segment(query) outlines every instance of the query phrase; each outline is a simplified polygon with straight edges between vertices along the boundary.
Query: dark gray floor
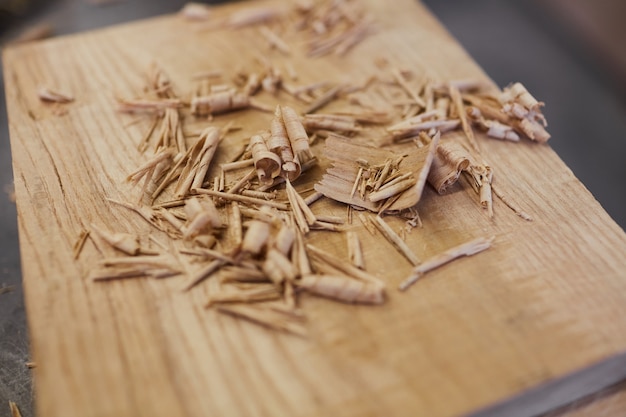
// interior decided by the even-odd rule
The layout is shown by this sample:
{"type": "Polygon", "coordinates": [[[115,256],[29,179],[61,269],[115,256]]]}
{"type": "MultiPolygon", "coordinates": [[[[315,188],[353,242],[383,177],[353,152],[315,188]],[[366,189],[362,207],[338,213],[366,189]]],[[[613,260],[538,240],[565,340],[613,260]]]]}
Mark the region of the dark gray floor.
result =
{"type": "MultiPolygon", "coordinates": [[[[626,227],[626,188],[623,183],[626,178],[626,99],[590,57],[594,55],[582,49],[567,35],[567,31],[545,16],[540,6],[530,1],[475,0],[471,2],[458,0],[424,1],[499,85],[503,86],[512,81],[521,81],[540,99],[547,103],[545,110],[553,137],[550,143],[563,159],[622,227],[626,227]]],[[[0,417],[9,415],[7,400],[17,402],[24,417],[32,416],[32,396],[30,372],[24,364],[28,359],[28,343],[21,281],[15,207],[4,194],[0,196],[0,287],[11,284],[16,290],[0,296],[0,417]]],[[[43,18],[53,20],[58,35],[75,32],[178,10],[184,2],[180,0],[133,0],[98,8],[80,0],[46,1],[26,18],[0,21],[0,40],[43,18]]],[[[0,98],[0,188],[12,183],[12,177],[5,101],[0,98]]],[[[4,97],[4,86],[0,83],[0,97],[4,97]]]]}

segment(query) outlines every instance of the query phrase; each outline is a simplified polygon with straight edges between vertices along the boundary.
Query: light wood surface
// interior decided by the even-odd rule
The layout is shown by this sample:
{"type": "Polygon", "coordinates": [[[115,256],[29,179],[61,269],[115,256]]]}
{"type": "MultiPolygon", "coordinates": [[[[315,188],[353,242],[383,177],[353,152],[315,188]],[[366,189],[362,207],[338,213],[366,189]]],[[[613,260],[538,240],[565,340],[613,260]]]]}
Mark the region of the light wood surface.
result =
{"type": "MultiPolygon", "coordinates": [[[[135,148],[151,122],[117,114],[115,98],[141,94],[146,68],[157,61],[181,92],[193,91],[192,74],[211,69],[235,70],[266,51],[264,42],[253,28],[232,32],[197,32],[177,17],[165,17],[8,49],[4,51],[5,79],[14,166],[23,271],[40,416],[379,416],[459,416],[472,412],[626,351],[626,236],[549,147],[527,142],[505,143],[478,137],[484,157],[494,169],[497,187],[533,217],[533,223],[522,220],[496,200],[494,220],[477,208],[475,194],[458,187],[440,198],[429,186],[418,206],[424,225],[407,236],[407,242],[422,259],[475,237],[496,235],[493,247],[485,253],[458,261],[430,274],[404,294],[395,289],[412,268],[380,235],[376,240],[354,223],[364,246],[367,270],[389,282],[388,303],[378,307],[344,305],[311,296],[301,302],[309,318],[307,338],[281,334],[203,308],[210,281],[186,294],[179,290],[185,278],[94,283],[86,278],[100,256],[89,244],[76,262],[71,249],[81,231],[93,222],[114,229],[157,234],[139,218],[105,199],[127,200],[133,191],[123,178],[145,159],[135,148]],[[58,116],[36,98],[39,85],[54,86],[77,96],[66,115],[58,116]]],[[[405,0],[389,5],[373,0],[367,2],[381,29],[346,56],[309,60],[297,53],[290,57],[303,83],[325,79],[341,81],[366,79],[375,69],[374,58],[382,56],[397,64],[441,79],[486,78],[482,71],[419,3],[405,0]]],[[[217,158],[227,160],[249,134],[268,123],[270,115],[251,111],[239,139],[221,149],[217,158]]],[[[344,235],[316,232],[309,241],[347,259],[344,235]]],[[[312,207],[318,212],[345,216],[345,208],[322,200],[312,207]]],[[[218,8],[217,14],[245,6],[245,2],[218,8]]],[[[318,169],[305,178],[312,184],[322,174],[318,169]]],[[[283,63],[280,53],[272,53],[273,62],[283,63]]],[[[220,125],[237,116],[220,116],[220,125]]],[[[387,219],[397,229],[402,223],[387,219]]]]}

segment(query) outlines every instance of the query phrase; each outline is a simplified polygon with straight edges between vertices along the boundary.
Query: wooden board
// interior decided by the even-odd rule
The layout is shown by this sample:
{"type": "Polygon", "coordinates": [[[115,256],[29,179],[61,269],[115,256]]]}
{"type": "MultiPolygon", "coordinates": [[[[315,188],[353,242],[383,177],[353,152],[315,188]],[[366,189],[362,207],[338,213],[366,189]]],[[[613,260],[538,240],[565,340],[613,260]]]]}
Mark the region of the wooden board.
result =
{"type": "MultiPolygon", "coordinates": [[[[496,236],[493,249],[436,271],[405,293],[394,290],[411,266],[379,237],[374,239],[361,229],[369,270],[389,282],[389,302],[379,307],[343,305],[308,296],[301,303],[309,318],[307,339],[281,334],[202,308],[208,291],[205,284],[186,294],[179,291],[183,278],[164,280],[131,280],[96,285],[85,278],[100,256],[90,245],[76,262],[71,250],[81,230],[94,221],[112,228],[154,233],[142,220],[105,199],[127,200],[133,191],[123,180],[144,159],[135,146],[150,124],[117,114],[115,97],[141,94],[146,69],[156,60],[182,92],[193,91],[192,74],[211,69],[234,70],[253,61],[267,47],[255,30],[197,32],[177,17],[165,17],[4,50],[4,60],[24,281],[37,388],[37,408],[40,416],[327,416],[461,416],[626,351],[626,236],[549,147],[526,142],[515,144],[479,138],[483,154],[495,171],[498,186],[535,218],[525,223],[496,200],[493,221],[477,208],[474,194],[459,187],[441,198],[429,188],[418,206],[425,226],[410,233],[406,241],[422,259],[476,236],[496,236]],[[78,99],[59,117],[35,95],[39,84],[73,92],[78,99]]],[[[303,84],[321,79],[341,81],[365,79],[375,71],[374,58],[381,56],[396,64],[441,79],[486,78],[482,71],[419,3],[403,0],[391,6],[372,0],[365,2],[380,24],[379,32],[346,56],[309,60],[296,53],[291,58],[303,84]]],[[[314,243],[345,257],[343,236],[324,234],[311,237],[314,243]]],[[[269,115],[251,113],[240,139],[267,123],[269,115]]],[[[314,206],[315,211],[343,215],[345,210],[326,201],[314,206]]],[[[246,6],[244,2],[218,8],[217,15],[246,6]]],[[[280,54],[271,53],[274,63],[282,63],[280,54]]],[[[233,152],[240,140],[222,152],[233,152]]]]}

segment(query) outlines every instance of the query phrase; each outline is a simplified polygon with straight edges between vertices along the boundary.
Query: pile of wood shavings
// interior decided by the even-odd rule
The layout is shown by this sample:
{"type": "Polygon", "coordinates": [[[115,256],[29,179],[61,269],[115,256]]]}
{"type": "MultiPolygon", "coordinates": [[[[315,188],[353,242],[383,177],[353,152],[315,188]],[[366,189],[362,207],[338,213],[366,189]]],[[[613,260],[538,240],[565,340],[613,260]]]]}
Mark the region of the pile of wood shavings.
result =
{"type": "MultiPolygon", "coordinates": [[[[494,237],[477,237],[423,262],[383,218],[386,214],[404,219],[411,228],[421,224],[417,208],[427,181],[441,195],[462,176],[478,195],[481,209],[493,217],[493,193],[522,218],[531,219],[492,187],[493,170],[482,158],[474,128],[495,139],[517,141],[526,138],[540,143],[548,140],[540,103],[518,82],[500,92],[482,82],[421,80],[411,72],[392,67],[384,60],[380,61],[381,74],[373,74],[366,82],[355,85],[315,82],[295,88],[270,61],[257,61],[262,70],[235,74],[232,82],[223,82],[220,70],[198,75],[199,87],[188,101],[176,94],[168,77],[156,67],[150,70],[145,97],[119,101],[119,111],[153,118],[152,126],[139,143],[139,150],[147,155],[144,164],[128,174],[128,182],[142,186],[137,196],[124,201],[109,201],[133,211],[169,239],[165,242],[152,238],[158,250],[141,243],[137,234],[109,230],[96,224],[81,234],[74,249],[77,258],[88,237],[99,247],[114,248],[114,256],[106,257],[90,277],[96,281],[137,277],[186,276],[181,291],[188,291],[211,276],[216,285],[205,305],[268,327],[300,335],[305,334],[304,315],[298,307],[299,294],[305,292],[351,303],[379,304],[385,302],[385,281],[366,272],[360,240],[351,229],[353,211],[368,231],[382,234],[414,268],[398,288],[405,290],[427,272],[460,257],[473,255],[490,247],[494,237]],[[252,112],[267,119],[266,128],[250,136],[248,146],[231,160],[217,165],[215,154],[231,145],[239,120],[243,124],[252,112]],[[345,233],[350,263],[306,242],[311,232],[345,233]],[[348,209],[345,218],[315,214],[313,204],[322,197],[345,203],[348,209]],[[314,178],[314,189],[301,187],[300,179],[324,157],[333,163],[323,177],[314,178]],[[205,126],[189,140],[186,124],[201,121],[205,126]],[[233,113],[230,122],[218,128],[220,114],[233,113]],[[326,148],[321,154],[313,143],[324,139],[326,148]],[[336,112],[314,113],[332,104],[336,112]]],[[[229,18],[225,27],[236,28],[277,19],[280,13],[254,9],[229,18]]],[[[325,9],[338,2],[327,2],[315,8],[299,3],[303,30],[316,30],[325,9]]]]}

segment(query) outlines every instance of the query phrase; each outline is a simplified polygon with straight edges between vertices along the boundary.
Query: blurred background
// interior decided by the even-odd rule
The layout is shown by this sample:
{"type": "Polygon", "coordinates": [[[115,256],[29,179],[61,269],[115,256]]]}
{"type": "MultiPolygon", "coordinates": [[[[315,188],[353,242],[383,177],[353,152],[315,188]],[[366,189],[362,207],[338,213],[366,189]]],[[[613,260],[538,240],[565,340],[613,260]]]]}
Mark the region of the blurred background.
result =
{"type": "MultiPolygon", "coordinates": [[[[422,0],[499,86],[504,86],[513,81],[521,81],[538,99],[546,102],[545,112],[552,137],[549,143],[622,228],[626,227],[626,80],[626,26],[622,23],[626,12],[626,2],[621,0],[496,0],[422,0]]],[[[6,405],[9,400],[17,402],[24,417],[32,416],[32,383],[29,370],[25,363],[29,361],[28,340],[21,282],[16,212],[12,197],[12,175],[4,87],[0,82],[0,186],[4,192],[0,195],[0,416],[10,415],[6,405]]],[[[0,46],[29,37],[57,36],[177,11],[184,5],[184,0],[0,0],[0,46]]]]}

